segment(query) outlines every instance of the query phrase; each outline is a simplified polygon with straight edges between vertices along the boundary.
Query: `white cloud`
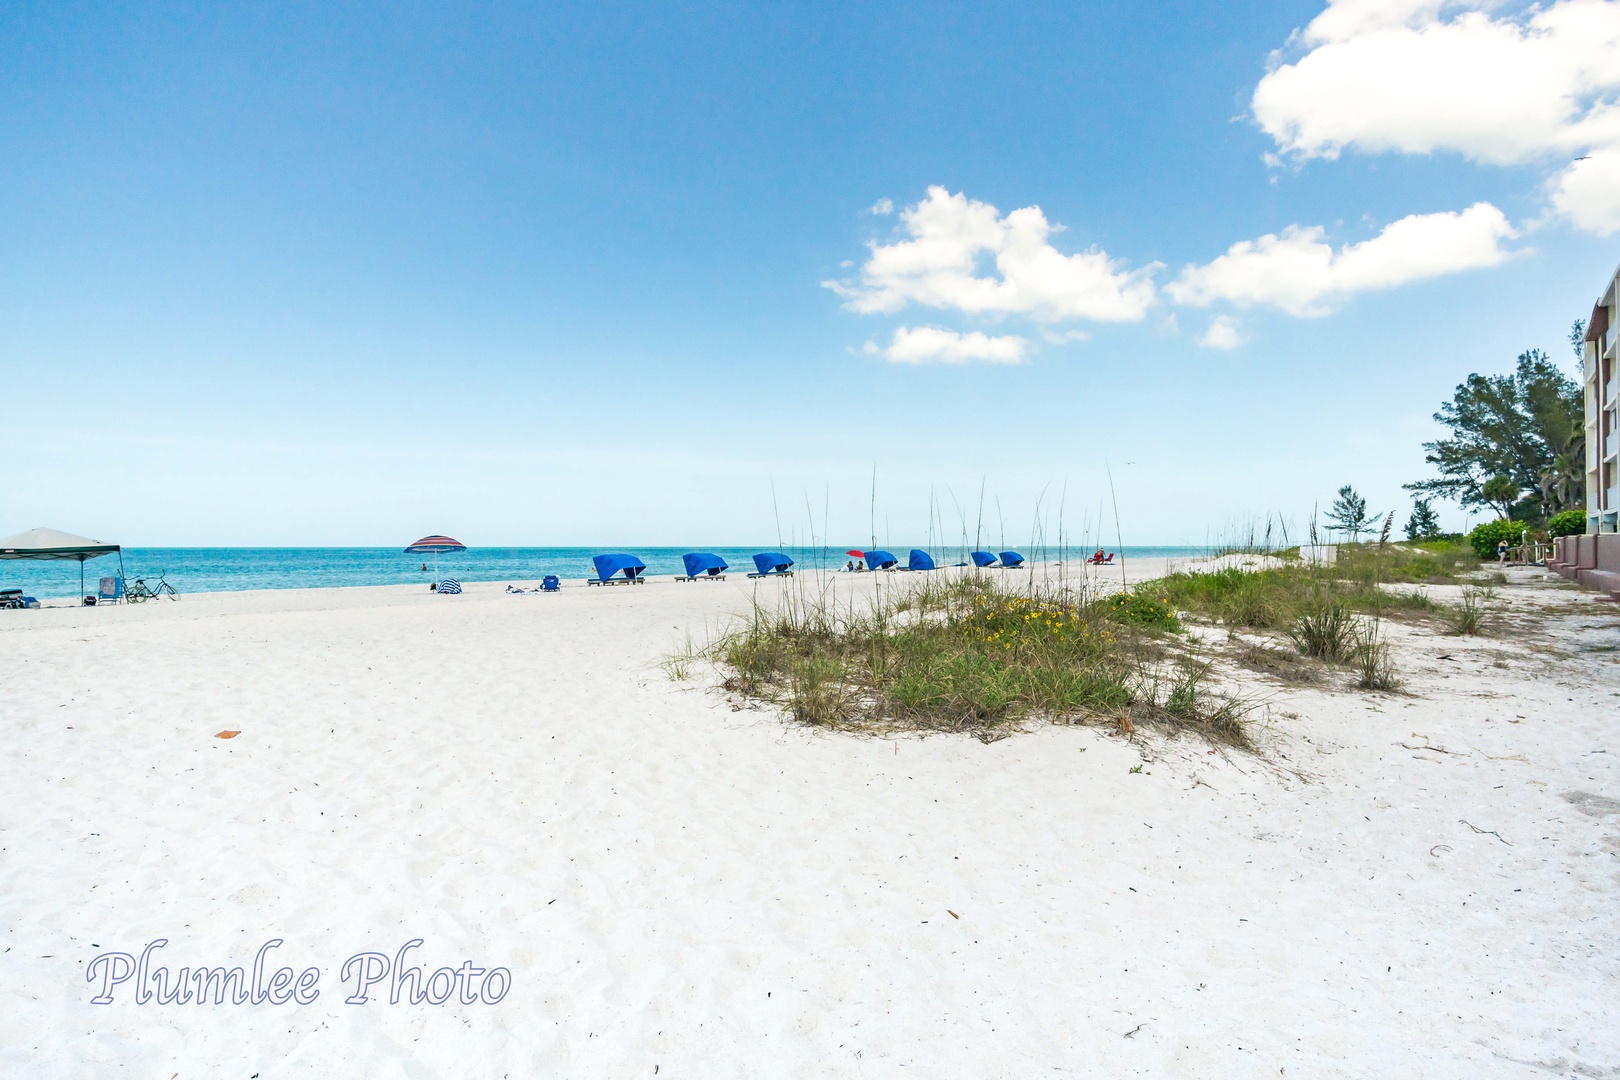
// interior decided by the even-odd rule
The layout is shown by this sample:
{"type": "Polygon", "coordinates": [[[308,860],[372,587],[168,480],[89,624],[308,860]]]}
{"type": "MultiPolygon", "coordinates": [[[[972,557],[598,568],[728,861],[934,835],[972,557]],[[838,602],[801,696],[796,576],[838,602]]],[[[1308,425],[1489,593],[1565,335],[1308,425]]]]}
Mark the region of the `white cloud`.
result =
{"type": "Polygon", "coordinates": [[[1061,229],[1049,223],[1038,206],[1025,207],[1002,216],[995,207],[933,185],[924,200],[899,212],[906,238],[887,245],[874,242],[857,282],[826,281],[822,284],[845,298],[847,309],[864,314],[893,313],[912,303],[974,315],[1023,315],[1044,323],[1077,319],[1114,322],[1140,321],[1155,299],[1152,277],[1159,264],[1130,271],[1098,249],[1064,256],[1048,242],[1051,234],[1061,229]],[[985,258],[993,260],[997,276],[980,276],[978,271],[985,258]]]}
{"type": "MultiPolygon", "coordinates": [[[[1252,95],[1253,117],[1284,152],[1298,159],[1332,158],[1351,146],[1366,152],[1428,153],[1451,150],[1479,162],[1499,165],[1544,162],[1591,152],[1593,162],[1620,151],[1620,108],[1613,100],[1620,87],[1620,4],[1612,0],[1561,0],[1498,17],[1490,0],[1335,0],[1293,39],[1306,50],[1290,63],[1275,61],[1252,95]]],[[[1549,182],[1554,206],[1581,227],[1604,234],[1620,228],[1620,187],[1596,180],[1607,168],[1577,162],[1549,182]]]]}
{"type": "Polygon", "coordinates": [[[1224,254],[1205,266],[1189,266],[1165,290],[1176,302],[1200,307],[1222,299],[1241,307],[1270,304],[1298,317],[1326,314],[1338,302],[1355,293],[1396,286],[1464,270],[1498,265],[1511,255],[1500,245],[1516,234],[1500,210],[1482,201],[1463,211],[1408,216],[1390,224],[1375,238],[1335,249],[1325,241],[1324,228],[1293,226],[1255,240],[1236,243],[1224,254]]]}
{"type": "Polygon", "coordinates": [[[1031,343],[1020,335],[990,336],[978,331],[963,333],[930,327],[907,328],[902,326],[896,330],[890,345],[881,347],[869,341],[864,348],[867,353],[882,356],[892,362],[911,364],[939,363],[962,364],[978,361],[1000,364],[1018,364],[1026,358],[1031,343]]]}
{"type": "Polygon", "coordinates": [[[869,208],[869,212],[874,215],[882,216],[892,214],[894,210],[894,204],[889,198],[885,197],[880,199],[869,208]]]}
{"type": "Polygon", "coordinates": [[[1244,342],[1238,322],[1230,316],[1220,314],[1212,320],[1207,329],[1197,340],[1200,346],[1224,351],[1233,349],[1244,342]]]}
{"type": "Polygon", "coordinates": [[[1048,344],[1060,345],[1085,342],[1091,340],[1091,333],[1081,329],[1072,329],[1061,332],[1049,330],[1043,331],[1041,336],[1048,344]]]}
{"type": "Polygon", "coordinates": [[[1575,162],[1549,184],[1549,193],[1555,210],[1583,229],[1602,236],[1611,235],[1620,230],[1620,146],[1592,153],[1583,160],[1575,162]]]}

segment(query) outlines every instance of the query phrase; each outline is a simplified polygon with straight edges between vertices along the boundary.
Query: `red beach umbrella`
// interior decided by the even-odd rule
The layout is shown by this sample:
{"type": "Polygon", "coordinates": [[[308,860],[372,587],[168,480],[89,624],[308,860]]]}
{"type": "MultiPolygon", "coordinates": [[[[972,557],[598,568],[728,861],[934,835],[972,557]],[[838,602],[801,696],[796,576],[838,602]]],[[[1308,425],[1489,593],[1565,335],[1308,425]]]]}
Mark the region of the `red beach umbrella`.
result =
{"type": "Polygon", "coordinates": [[[864,558],[864,552],[861,550],[849,550],[845,552],[847,556],[859,558],[864,558]]]}

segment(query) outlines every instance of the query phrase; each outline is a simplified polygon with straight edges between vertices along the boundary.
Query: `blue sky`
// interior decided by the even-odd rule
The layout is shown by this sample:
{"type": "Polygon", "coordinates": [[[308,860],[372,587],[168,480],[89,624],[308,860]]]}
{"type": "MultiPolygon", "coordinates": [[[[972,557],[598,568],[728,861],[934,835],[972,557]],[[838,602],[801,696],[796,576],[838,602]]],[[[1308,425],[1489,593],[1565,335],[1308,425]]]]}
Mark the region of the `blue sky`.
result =
{"type": "Polygon", "coordinates": [[[1604,193],[1620,143],[1605,107],[1620,86],[1614,2],[1563,0],[1537,12],[1402,0],[1344,0],[1325,13],[1322,4],[609,6],[11,4],[0,13],[0,360],[8,417],[0,429],[0,533],[43,524],[136,544],[387,544],[440,530],[474,544],[723,544],[828,532],[835,544],[868,536],[874,464],[879,538],[921,539],[935,504],[954,534],[959,501],[974,517],[981,483],[1017,540],[1061,502],[1070,533],[1097,529],[1112,469],[1126,543],[1201,543],[1258,514],[1304,520],[1346,482],[1404,521],[1434,409],[1470,371],[1504,371],[1529,346],[1572,360],[1564,338],[1620,261],[1620,213],[1604,193]],[[1468,80],[1530,103],[1508,117],[1468,80]]]}

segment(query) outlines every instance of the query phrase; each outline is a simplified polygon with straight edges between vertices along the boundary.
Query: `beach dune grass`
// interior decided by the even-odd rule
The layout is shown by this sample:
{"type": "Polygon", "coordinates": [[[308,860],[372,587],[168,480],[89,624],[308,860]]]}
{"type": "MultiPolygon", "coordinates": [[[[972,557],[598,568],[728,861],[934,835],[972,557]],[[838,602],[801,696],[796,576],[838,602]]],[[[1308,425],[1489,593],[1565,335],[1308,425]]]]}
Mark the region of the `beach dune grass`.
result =
{"type": "Polygon", "coordinates": [[[1167,638],[1180,626],[1166,600],[1148,591],[1098,598],[1058,588],[1017,591],[996,575],[969,574],[906,585],[872,601],[840,606],[829,593],[785,595],[769,606],[756,604],[742,624],[720,638],[712,649],[729,691],[775,705],[796,722],[823,727],[871,731],[951,731],[995,739],[1022,720],[1112,722],[1125,731],[1143,723],[1201,732],[1222,743],[1247,747],[1240,709],[1205,691],[1202,674],[1175,691],[1157,671],[1174,651],[1167,638]]]}
{"type": "MultiPolygon", "coordinates": [[[[1189,615],[1236,629],[1297,632],[1302,619],[1319,620],[1327,606],[1340,604],[1346,612],[1378,616],[1435,614],[1437,606],[1422,590],[1386,588],[1386,584],[1451,583],[1479,570],[1478,560],[1461,548],[1439,544],[1440,552],[1406,545],[1366,545],[1340,545],[1337,563],[1329,566],[1290,562],[1260,570],[1229,567],[1210,572],[1172,574],[1154,583],[1174,608],[1189,615]]],[[[1311,655],[1325,655],[1313,649],[1304,650],[1311,655]]]]}

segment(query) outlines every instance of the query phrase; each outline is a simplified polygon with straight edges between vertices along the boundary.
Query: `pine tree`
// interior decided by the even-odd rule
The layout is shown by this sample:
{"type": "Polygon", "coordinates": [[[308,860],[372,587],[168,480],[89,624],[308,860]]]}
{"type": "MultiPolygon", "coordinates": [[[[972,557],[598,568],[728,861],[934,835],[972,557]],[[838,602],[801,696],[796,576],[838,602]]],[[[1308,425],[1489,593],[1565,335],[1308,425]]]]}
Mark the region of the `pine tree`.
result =
{"type": "Polygon", "coordinates": [[[1345,485],[1338,490],[1337,498],[1324,516],[1331,526],[1350,535],[1353,542],[1377,520],[1378,515],[1368,513],[1365,499],[1357,494],[1352,485],[1345,485]]]}
{"type": "Polygon", "coordinates": [[[1432,507],[1430,499],[1419,499],[1414,501],[1413,510],[1405,525],[1406,536],[1410,540],[1430,539],[1440,535],[1438,518],[1432,507]]]}

